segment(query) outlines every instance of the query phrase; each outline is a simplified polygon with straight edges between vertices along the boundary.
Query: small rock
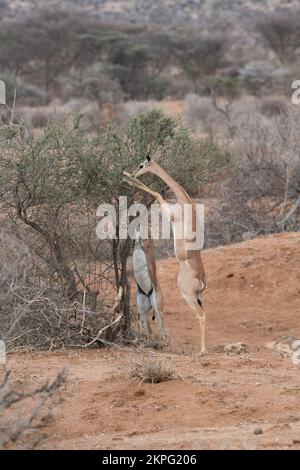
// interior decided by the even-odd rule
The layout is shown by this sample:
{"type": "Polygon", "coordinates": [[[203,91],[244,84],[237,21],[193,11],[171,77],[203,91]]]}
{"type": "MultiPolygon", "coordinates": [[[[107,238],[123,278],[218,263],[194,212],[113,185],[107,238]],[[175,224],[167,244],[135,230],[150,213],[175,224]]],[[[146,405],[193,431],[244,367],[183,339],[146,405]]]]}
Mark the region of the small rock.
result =
{"type": "Polygon", "coordinates": [[[298,350],[296,349],[300,348],[300,340],[297,339],[296,341],[295,339],[291,345],[291,348],[294,350],[298,350]]]}
{"type": "Polygon", "coordinates": [[[253,434],[256,435],[263,434],[262,428],[258,427],[254,429],[253,434]]]}
{"type": "Polygon", "coordinates": [[[272,341],[270,342],[268,342],[264,345],[268,348],[276,350],[280,353],[283,357],[290,356],[292,352],[290,345],[282,342],[272,341]]]}
{"type": "Polygon", "coordinates": [[[292,354],[291,359],[291,360],[294,365],[299,365],[300,363],[300,349],[295,350],[292,354]]]}

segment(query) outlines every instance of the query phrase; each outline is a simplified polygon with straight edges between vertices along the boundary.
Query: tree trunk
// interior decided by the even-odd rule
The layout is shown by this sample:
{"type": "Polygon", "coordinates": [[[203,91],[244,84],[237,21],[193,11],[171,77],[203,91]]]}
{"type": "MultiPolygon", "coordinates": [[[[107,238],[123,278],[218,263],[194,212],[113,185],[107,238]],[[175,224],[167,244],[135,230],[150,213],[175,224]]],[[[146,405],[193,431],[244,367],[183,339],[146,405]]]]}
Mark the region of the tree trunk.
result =
{"type": "Polygon", "coordinates": [[[123,336],[125,340],[130,339],[132,335],[131,328],[131,313],[130,304],[131,284],[128,276],[127,269],[127,262],[128,258],[132,245],[132,240],[128,237],[123,244],[119,246],[119,255],[121,264],[120,285],[123,289],[123,303],[122,301],[124,319],[123,326],[123,336]]]}

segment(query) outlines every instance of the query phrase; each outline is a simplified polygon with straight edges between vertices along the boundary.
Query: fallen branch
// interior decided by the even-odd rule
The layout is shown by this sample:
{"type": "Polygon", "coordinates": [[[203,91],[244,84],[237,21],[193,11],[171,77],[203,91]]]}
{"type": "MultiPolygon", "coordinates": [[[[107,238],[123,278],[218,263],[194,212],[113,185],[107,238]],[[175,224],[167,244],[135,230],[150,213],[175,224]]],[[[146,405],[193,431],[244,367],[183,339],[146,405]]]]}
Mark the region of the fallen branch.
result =
{"type": "Polygon", "coordinates": [[[119,314],[118,316],[111,324],[107,325],[101,329],[99,331],[96,337],[91,341],[82,346],[84,348],[86,348],[90,346],[99,340],[103,332],[117,323],[122,319],[123,315],[124,314],[119,314]]]}

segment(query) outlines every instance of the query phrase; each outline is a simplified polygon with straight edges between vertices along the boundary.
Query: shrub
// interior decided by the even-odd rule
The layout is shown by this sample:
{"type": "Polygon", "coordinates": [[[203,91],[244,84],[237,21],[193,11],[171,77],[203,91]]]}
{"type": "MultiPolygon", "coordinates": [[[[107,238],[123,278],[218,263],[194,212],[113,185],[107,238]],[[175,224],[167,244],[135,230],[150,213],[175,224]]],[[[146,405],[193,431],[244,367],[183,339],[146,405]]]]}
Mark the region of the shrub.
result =
{"type": "Polygon", "coordinates": [[[265,87],[270,86],[272,73],[273,68],[271,64],[265,62],[259,61],[253,61],[246,64],[239,70],[239,75],[244,84],[249,92],[253,94],[257,93],[265,87]]]}
{"type": "MultiPolygon", "coordinates": [[[[132,152],[134,156],[133,162],[140,163],[141,157],[149,154],[155,157],[170,174],[174,176],[179,183],[183,184],[192,195],[200,194],[206,184],[214,180],[219,172],[227,163],[226,156],[221,151],[217,144],[209,139],[200,139],[192,138],[188,129],[182,126],[180,120],[176,120],[172,118],[164,116],[162,112],[158,110],[153,110],[148,113],[142,113],[130,120],[127,127],[127,134],[132,146],[132,152]]],[[[156,188],[164,195],[171,194],[166,187],[160,180],[156,179],[151,181],[151,186],[156,188]]]]}
{"type": "MultiPolygon", "coordinates": [[[[96,236],[96,207],[107,195],[107,187],[101,192],[93,193],[89,177],[95,165],[93,155],[101,145],[87,136],[76,119],[72,126],[61,121],[51,122],[40,136],[31,136],[20,126],[4,126],[0,128],[2,140],[0,151],[1,166],[3,170],[1,177],[2,192],[1,197],[2,211],[10,216],[2,218],[1,224],[7,233],[14,233],[23,243],[31,255],[32,266],[27,269],[28,280],[12,284],[4,281],[4,294],[11,300],[11,309],[1,320],[4,335],[16,344],[45,348],[55,348],[64,345],[91,343],[95,345],[103,344],[100,334],[112,320],[105,315],[117,319],[119,311],[113,309],[114,289],[119,289],[118,280],[113,278],[114,268],[100,262],[107,253],[107,244],[99,242],[96,236]],[[15,316],[17,320],[19,341],[10,336],[10,323],[15,316]],[[111,278],[112,288],[110,296],[108,286],[111,278]],[[101,284],[104,275],[107,281],[101,284]],[[84,290],[86,295],[84,303],[83,296],[84,290]]],[[[4,250],[4,270],[10,266],[4,250]]],[[[117,273],[119,268],[119,259],[115,259],[117,273]]]]}
{"type": "Polygon", "coordinates": [[[266,97],[261,100],[261,110],[262,114],[267,116],[268,117],[279,116],[288,112],[288,105],[285,99],[281,97],[266,97]]]}
{"type": "Polygon", "coordinates": [[[18,104],[21,104],[31,106],[35,106],[43,104],[46,100],[47,96],[43,90],[38,86],[34,84],[26,82],[20,78],[16,78],[14,75],[7,71],[0,74],[0,79],[6,82],[6,91],[7,105],[12,106],[14,95],[16,89],[16,96],[18,104]]]}
{"type": "Polygon", "coordinates": [[[269,94],[275,91],[273,89],[281,89],[280,94],[286,88],[286,84],[291,72],[286,66],[279,67],[265,61],[256,60],[249,62],[239,69],[239,76],[241,82],[249,93],[260,96],[269,94]]]}
{"type": "Polygon", "coordinates": [[[30,83],[25,82],[20,79],[18,79],[16,83],[16,91],[19,105],[21,101],[21,103],[33,107],[43,104],[47,101],[47,94],[37,85],[30,83]]]}
{"type": "Polygon", "coordinates": [[[150,76],[143,80],[143,86],[146,90],[144,94],[146,98],[152,98],[158,100],[162,100],[166,95],[168,90],[169,84],[169,82],[165,79],[158,77],[152,77],[150,76]]]}
{"type": "Polygon", "coordinates": [[[65,89],[64,91],[65,97],[83,97],[91,101],[96,101],[100,109],[106,104],[111,103],[113,104],[121,101],[124,95],[117,80],[113,78],[111,68],[102,63],[95,63],[88,67],[87,67],[83,73],[77,70],[73,71],[70,77],[63,77],[61,80],[61,84],[65,89]]]}
{"type": "Polygon", "coordinates": [[[218,75],[214,75],[205,77],[205,86],[211,96],[217,97],[221,96],[226,98],[231,101],[237,98],[239,94],[240,90],[240,84],[238,78],[234,77],[218,75]]]}
{"type": "Polygon", "coordinates": [[[34,113],[32,113],[31,118],[31,124],[33,128],[45,128],[48,124],[51,119],[53,119],[54,115],[54,114],[50,112],[50,115],[40,109],[35,109],[34,113]]]}
{"type": "Polygon", "coordinates": [[[119,122],[123,123],[123,124],[127,123],[130,119],[138,115],[136,114],[149,112],[153,107],[151,103],[151,101],[138,101],[128,100],[116,106],[116,116],[119,122]]]}
{"type": "Polygon", "coordinates": [[[300,111],[296,108],[291,110],[286,114],[267,118],[258,112],[239,114],[233,118],[235,129],[235,139],[231,146],[231,169],[225,180],[220,187],[220,204],[213,212],[209,218],[210,222],[206,224],[207,240],[211,245],[218,232],[218,243],[225,243],[241,240],[246,236],[254,237],[260,234],[265,234],[277,232],[284,230],[299,230],[300,226],[299,211],[300,173],[298,147],[298,132],[300,121],[300,111]]]}
{"type": "Polygon", "coordinates": [[[139,360],[132,363],[127,371],[127,375],[131,378],[135,378],[139,380],[140,384],[143,383],[150,383],[155,384],[171,380],[177,377],[175,372],[173,368],[163,360],[156,357],[144,357],[139,360]]]}
{"type": "Polygon", "coordinates": [[[226,127],[224,122],[224,118],[216,109],[213,105],[212,99],[208,97],[203,97],[198,95],[192,94],[188,94],[185,99],[185,118],[188,126],[195,132],[200,134],[204,132],[210,135],[220,135],[226,131],[226,127]]]}
{"type": "MultiPolygon", "coordinates": [[[[28,246],[30,240],[21,241],[15,234],[10,232],[8,227],[1,227],[0,238],[0,319],[1,330],[0,339],[5,341],[7,352],[19,348],[28,349],[45,349],[49,350],[67,347],[82,346],[89,342],[96,336],[100,329],[111,323],[111,318],[107,318],[107,309],[98,305],[97,312],[91,310],[91,306],[88,302],[89,297],[87,292],[85,306],[80,302],[71,303],[61,291],[55,275],[43,264],[41,260],[31,252],[35,250],[28,246]]],[[[108,339],[105,329],[103,334],[94,344],[99,345],[104,340],[108,339]]]]}
{"type": "MultiPolygon", "coordinates": [[[[127,279],[126,262],[132,243],[130,238],[124,241],[118,239],[99,241],[96,235],[96,208],[101,203],[113,202],[117,214],[119,209],[119,195],[127,195],[129,206],[137,195],[122,179],[122,171],[134,169],[148,153],[158,158],[164,167],[193,194],[198,194],[207,183],[213,180],[226,163],[226,159],[216,144],[210,140],[199,140],[192,138],[188,130],[178,121],[164,115],[161,111],[154,110],[134,117],[124,126],[111,125],[97,137],[91,137],[82,126],[80,116],[74,119],[51,121],[43,132],[38,135],[31,135],[18,125],[0,127],[1,136],[0,161],[3,170],[0,176],[2,209],[8,216],[2,221],[9,233],[14,233],[23,243],[30,254],[32,262],[29,281],[11,286],[9,294],[12,302],[12,316],[17,311],[22,312],[19,321],[21,338],[40,347],[58,347],[63,344],[103,344],[102,328],[106,335],[107,316],[117,319],[117,328],[112,328],[114,340],[119,334],[121,326],[123,336],[129,334],[131,327],[129,284],[127,279]],[[44,311],[45,324],[38,326],[40,306],[44,311]],[[29,336],[22,335],[21,331],[32,330],[29,336]],[[24,323],[25,318],[30,319],[32,328],[24,323]],[[112,298],[118,293],[116,308],[112,298]],[[84,307],[83,292],[85,292],[87,301],[84,307]],[[80,328],[78,318],[83,322],[80,328]]],[[[166,195],[170,194],[168,187],[157,178],[151,181],[151,186],[166,195]]],[[[144,195],[147,204],[152,200],[144,195]]]]}

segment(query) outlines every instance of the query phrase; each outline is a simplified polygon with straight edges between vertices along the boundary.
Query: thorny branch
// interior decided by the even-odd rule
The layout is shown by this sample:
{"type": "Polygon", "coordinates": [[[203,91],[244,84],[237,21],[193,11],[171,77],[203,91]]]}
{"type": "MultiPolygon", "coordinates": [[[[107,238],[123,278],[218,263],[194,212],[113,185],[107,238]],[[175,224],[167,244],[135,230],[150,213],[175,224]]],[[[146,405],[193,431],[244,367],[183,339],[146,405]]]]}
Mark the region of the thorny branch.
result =
{"type": "Polygon", "coordinates": [[[30,391],[16,389],[16,386],[10,385],[10,372],[4,367],[2,380],[0,384],[0,449],[12,448],[23,448],[32,449],[36,447],[48,436],[41,432],[51,421],[54,407],[61,402],[61,398],[58,392],[66,381],[68,373],[67,369],[61,370],[51,382],[47,381],[40,386],[30,391]]]}

